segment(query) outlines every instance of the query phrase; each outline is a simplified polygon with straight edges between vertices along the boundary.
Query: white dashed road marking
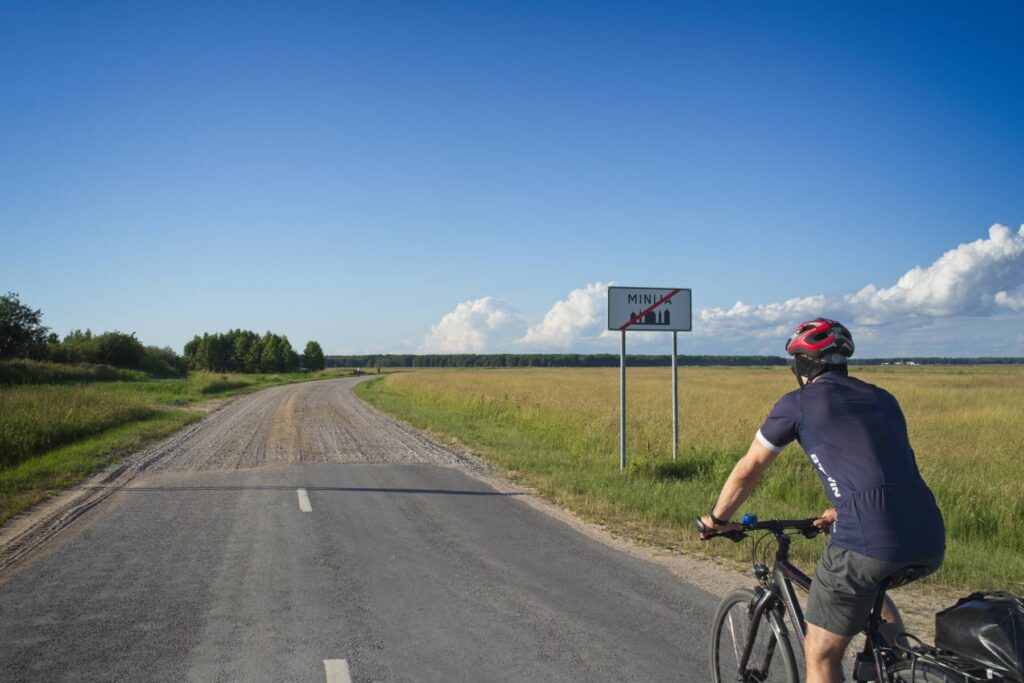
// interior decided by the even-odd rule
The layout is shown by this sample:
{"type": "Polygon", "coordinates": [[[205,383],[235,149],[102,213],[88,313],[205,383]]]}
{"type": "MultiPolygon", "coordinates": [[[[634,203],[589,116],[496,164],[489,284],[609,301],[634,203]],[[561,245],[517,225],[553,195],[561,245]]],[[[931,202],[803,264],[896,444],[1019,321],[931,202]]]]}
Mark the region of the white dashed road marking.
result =
{"type": "MultiPolygon", "coordinates": [[[[302,488],[296,490],[297,491],[300,511],[311,513],[312,509],[306,489],[302,488]]],[[[327,661],[344,661],[342,660],[324,660],[327,661]]]]}
{"type": "Polygon", "coordinates": [[[351,681],[348,664],[345,659],[334,659],[332,660],[324,660],[324,666],[326,679],[326,683],[351,683],[351,681]]]}

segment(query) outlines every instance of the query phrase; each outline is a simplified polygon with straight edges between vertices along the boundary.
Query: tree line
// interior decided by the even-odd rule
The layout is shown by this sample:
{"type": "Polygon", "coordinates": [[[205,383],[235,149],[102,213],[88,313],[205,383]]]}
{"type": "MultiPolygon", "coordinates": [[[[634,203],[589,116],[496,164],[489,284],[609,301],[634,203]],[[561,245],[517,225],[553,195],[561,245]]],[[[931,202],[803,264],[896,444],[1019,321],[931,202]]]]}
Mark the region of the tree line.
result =
{"type": "Polygon", "coordinates": [[[72,331],[58,342],[55,335],[51,333],[47,361],[69,364],[102,364],[125,369],[141,370],[155,376],[162,377],[180,376],[186,372],[187,366],[184,359],[171,349],[144,345],[137,338],[134,332],[129,334],[116,331],[94,334],[88,329],[72,331]]]}
{"type": "MultiPolygon", "coordinates": [[[[393,367],[478,368],[557,367],[619,367],[620,357],[616,354],[371,354],[367,355],[332,355],[325,358],[326,367],[393,367]]],[[[789,360],[780,356],[746,355],[680,355],[677,362],[682,366],[786,366],[789,360]]],[[[923,365],[959,365],[1024,364],[1024,358],[1013,357],[946,358],[935,357],[910,357],[898,359],[850,359],[850,365],[882,365],[896,362],[923,365]]],[[[631,367],[671,367],[671,355],[638,355],[627,356],[627,365],[631,367]]]]}
{"type": "MultiPolygon", "coordinates": [[[[327,367],[474,367],[497,368],[534,367],[619,367],[620,357],[616,354],[385,354],[381,355],[328,355],[325,360],[327,367]]],[[[698,366],[724,365],[753,366],[785,365],[787,360],[774,356],[760,356],[688,355],[678,357],[679,365],[698,366]]],[[[671,365],[671,355],[628,355],[627,364],[632,367],[667,367],[671,365]]]]}
{"type": "Polygon", "coordinates": [[[143,371],[155,376],[164,377],[179,376],[188,369],[183,359],[171,349],[145,345],[132,333],[113,331],[95,334],[88,330],[74,330],[62,338],[42,324],[42,312],[23,304],[16,293],[10,292],[0,297],[0,360],[20,358],[70,364],[91,364],[143,371]]]}
{"type": "Polygon", "coordinates": [[[220,372],[254,373],[259,372],[294,372],[302,369],[314,371],[325,369],[325,359],[322,349],[317,341],[308,342],[301,357],[294,349],[286,336],[275,334],[269,331],[262,336],[250,330],[233,329],[225,333],[205,333],[201,336],[196,335],[184,348],[184,355],[190,368],[220,372]]]}
{"type": "Polygon", "coordinates": [[[23,304],[15,292],[0,296],[0,361],[19,358],[68,364],[108,365],[117,368],[143,371],[158,377],[181,376],[190,369],[223,372],[287,372],[301,369],[320,370],[324,368],[324,355],[319,343],[310,340],[301,356],[293,349],[287,337],[268,332],[262,336],[248,330],[232,330],[227,333],[196,335],[185,347],[184,358],[168,347],[145,346],[133,333],[114,331],[95,334],[90,330],[74,330],[62,338],[42,324],[42,311],[23,304]]]}

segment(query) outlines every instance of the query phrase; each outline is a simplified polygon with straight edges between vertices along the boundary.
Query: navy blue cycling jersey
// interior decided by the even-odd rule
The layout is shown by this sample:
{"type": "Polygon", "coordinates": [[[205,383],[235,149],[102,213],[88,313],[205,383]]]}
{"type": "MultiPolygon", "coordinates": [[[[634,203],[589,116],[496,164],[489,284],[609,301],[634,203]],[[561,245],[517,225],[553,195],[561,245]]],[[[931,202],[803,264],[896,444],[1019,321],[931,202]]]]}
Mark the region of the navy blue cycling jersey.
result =
{"type": "Polygon", "coordinates": [[[838,514],[831,542],[856,552],[885,561],[900,562],[942,555],[945,537],[943,520],[933,495],[921,478],[908,437],[905,418],[895,398],[882,389],[839,372],[829,372],[802,388],[788,393],[777,402],[757,435],[762,444],[776,451],[797,439],[817,472],[838,514]]]}

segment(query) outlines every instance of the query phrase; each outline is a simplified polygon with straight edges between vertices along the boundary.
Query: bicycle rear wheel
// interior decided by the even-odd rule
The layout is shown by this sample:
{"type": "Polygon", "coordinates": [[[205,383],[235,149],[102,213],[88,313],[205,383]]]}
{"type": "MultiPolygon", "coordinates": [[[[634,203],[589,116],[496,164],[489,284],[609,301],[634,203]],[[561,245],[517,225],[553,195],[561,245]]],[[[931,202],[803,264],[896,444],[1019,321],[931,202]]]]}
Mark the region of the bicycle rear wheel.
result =
{"type": "Polygon", "coordinates": [[[752,626],[749,609],[755,593],[748,589],[739,589],[727,595],[720,604],[713,623],[711,650],[711,670],[715,683],[734,683],[738,681],[752,681],[780,683],[800,683],[794,655],[788,639],[779,635],[786,628],[773,616],[766,612],[758,625],[756,635],[745,672],[740,672],[739,665],[752,626]]]}
{"type": "Polygon", "coordinates": [[[889,671],[890,676],[893,683],[964,683],[967,679],[947,672],[926,663],[907,661],[902,661],[896,663],[889,671]]]}

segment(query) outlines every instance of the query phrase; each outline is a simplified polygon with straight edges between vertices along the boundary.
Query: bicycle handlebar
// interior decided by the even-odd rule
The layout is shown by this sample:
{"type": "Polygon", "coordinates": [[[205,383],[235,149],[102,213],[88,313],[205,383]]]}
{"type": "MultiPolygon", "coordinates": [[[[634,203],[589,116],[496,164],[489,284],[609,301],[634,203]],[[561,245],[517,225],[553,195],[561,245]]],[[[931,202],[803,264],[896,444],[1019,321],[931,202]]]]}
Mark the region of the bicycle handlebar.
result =
{"type": "Polygon", "coordinates": [[[765,530],[779,536],[790,530],[798,532],[806,538],[813,538],[824,531],[813,524],[818,518],[813,517],[799,520],[769,520],[737,523],[744,529],[723,532],[719,532],[706,526],[699,517],[695,517],[695,522],[702,535],[709,540],[716,537],[725,537],[735,542],[739,542],[746,538],[749,532],[765,530]]]}

